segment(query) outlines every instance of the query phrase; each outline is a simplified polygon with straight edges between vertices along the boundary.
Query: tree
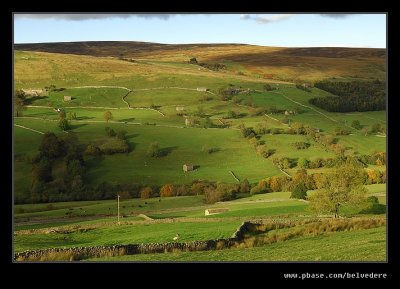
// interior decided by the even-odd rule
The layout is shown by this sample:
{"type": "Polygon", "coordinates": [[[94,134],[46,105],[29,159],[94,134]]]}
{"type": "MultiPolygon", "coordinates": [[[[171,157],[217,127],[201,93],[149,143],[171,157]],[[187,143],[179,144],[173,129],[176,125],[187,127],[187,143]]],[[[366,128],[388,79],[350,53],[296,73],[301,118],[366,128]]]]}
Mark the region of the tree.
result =
{"type": "Polygon", "coordinates": [[[39,150],[43,156],[45,156],[51,159],[56,158],[60,156],[64,153],[63,147],[63,143],[59,140],[55,134],[51,132],[46,132],[48,133],[45,133],[42,139],[42,141],[39,147],[39,150]]]}
{"type": "Polygon", "coordinates": [[[47,159],[43,158],[38,162],[34,164],[33,164],[31,173],[32,179],[32,183],[41,182],[48,182],[52,180],[52,168],[51,164],[47,159]]]}
{"type": "Polygon", "coordinates": [[[112,137],[116,136],[116,135],[115,131],[111,128],[110,127],[106,127],[105,129],[107,136],[112,137]]]}
{"type": "Polygon", "coordinates": [[[158,143],[159,142],[154,142],[150,144],[147,151],[147,155],[150,157],[156,158],[162,156],[162,151],[158,143]]]}
{"type": "Polygon", "coordinates": [[[104,112],[103,116],[106,121],[108,122],[110,122],[108,121],[113,119],[113,116],[111,112],[109,111],[105,111],[107,112],[104,112]]]}
{"type": "Polygon", "coordinates": [[[65,118],[60,118],[59,122],[58,123],[59,128],[63,130],[64,131],[68,130],[70,127],[68,120],[65,118]]]}
{"type": "Polygon", "coordinates": [[[297,163],[297,164],[299,168],[308,169],[309,167],[310,161],[308,159],[304,158],[300,158],[297,163]]]}
{"type": "Polygon", "coordinates": [[[153,193],[153,191],[151,187],[147,187],[143,188],[140,192],[140,196],[142,199],[146,199],[151,197],[153,193]]]}
{"type": "Polygon", "coordinates": [[[24,91],[23,90],[19,90],[14,93],[14,113],[16,117],[22,116],[22,111],[26,109],[25,104],[26,99],[26,95],[24,91]]]}
{"type": "Polygon", "coordinates": [[[96,146],[89,144],[86,148],[84,152],[85,155],[92,156],[97,156],[101,154],[101,153],[100,149],[96,146]]]}
{"type": "Polygon", "coordinates": [[[67,171],[68,177],[72,177],[71,178],[78,175],[82,176],[84,174],[85,170],[85,168],[78,159],[72,159],[67,165],[67,171]]]}
{"type": "Polygon", "coordinates": [[[198,106],[197,109],[196,116],[203,117],[205,116],[204,112],[204,108],[202,106],[198,106]]]}
{"type": "Polygon", "coordinates": [[[71,186],[70,188],[72,193],[77,194],[78,194],[84,190],[84,183],[81,176],[79,175],[75,175],[77,176],[74,176],[71,182],[71,186]]]}
{"type": "Polygon", "coordinates": [[[341,206],[343,206],[356,208],[364,204],[366,197],[366,190],[363,186],[363,170],[356,166],[347,164],[335,168],[332,172],[328,174],[321,190],[308,197],[311,210],[319,214],[328,213],[333,213],[336,219],[339,215],[341,206]]]}
{"type": "Polygon", "coordinates": [[[119,139],[124,140],[126,140],[126,133],[128,133],[124,130],[119,130],[117,133],[116,137],[119,139]]]}
{"type": "Polygon", "coordinates": [[[292,191],[290,198],[302,199],[306,199],[307,195],[307,189],[304,183],[300,183],[296,185],[292,191]]]}
{"type": "Polygon", "coordinates": [[[189,62],[189,63],[194,64],[198,64],[197,59],[194,57],[190,59],[189,62]]]}
{"type": "Polygon", "coordinates": [[[121,201],[131,199],[131,193],[130,195],[129,191],[122,191],[117,194],[121,197],[120,198],[121,201]]]}
{"type": "Polygon", "coordinates": [[[269,84],[265,84],[263,87],[264,91],[271,91],[275,89],[275,88],[273,87],[269,84]]]}
{"type": "Polygon", "coordinates": [[[207,116],[204,120],[203,123],[203,127],[206,128],[210,128],[212,126],[212,122],[210,118],[210,117],[207,116]]]}
{"type": "Polygon", "coordinates": [[[251,187],[249,182],[247,178],[243,180],[242,180],[239,185],[240,185],[239,190],[240,193],[248,193],[250,191],[251,187]]]}
{"type": "Polygon", "coordinates": [[[267,193],[271,191],[269,184],[269,182],[267,180],[263,179],[264,180],[260,180],[258,184],[252,188],[251,187],[250,193],[253,194],[260,194],[267,193]]]}
{"type": "Polygon", "coordinates": [[[354,120],[353,122],[352,120],[351,127],[352,127],[358,130],[360,130],[362,128],[362,124],[361,126],[360,121],[356,120],[354,120]]]}
{"type": "Polygon", "coordinates": [[[160,196],[163,197],[170,197],[174,196],[175,192],[175,189],[173,185],[171,184],[167,184],[163,186],[162,186],[160,190],[160,196]]]}

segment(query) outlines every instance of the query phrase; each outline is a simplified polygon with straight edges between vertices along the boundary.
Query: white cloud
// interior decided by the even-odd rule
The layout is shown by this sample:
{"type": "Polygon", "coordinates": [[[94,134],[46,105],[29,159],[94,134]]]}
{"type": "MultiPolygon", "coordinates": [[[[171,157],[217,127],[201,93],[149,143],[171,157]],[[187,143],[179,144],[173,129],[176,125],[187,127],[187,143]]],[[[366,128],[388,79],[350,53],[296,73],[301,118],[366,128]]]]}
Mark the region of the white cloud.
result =
{"type": "Polygon", "coordinates": [[[328,14],[318,14],[323,17],[327,17],[339,19],[344,18],[355,15],[356,14],[339,14],[332,13],[328,14]]]}
{"type": "MultiPolygon", "coordinates": [[[[303,14],[241,14],[239,19],[246,20],[253,20],[260,24],[264,24],[286,20],[288,19],[303,14]]],[[[313,14],[323,17],[331,18],[336,19],[343,19],[351,16],[358,15],[356,14],[346,14],[331,13],[327,14],[313,14]]],[[[314,15],[312,14],[307,14],[310,15],[314,15]]]]}
{"type": "Polygon", "coordinates": [[[241,14],[240,18],[246,20],[254,20],[258,23],[260,24],[264,24],[269,23],[276,22],[291,18],[292,17],[296,15],[297,14],[241,14]]]}

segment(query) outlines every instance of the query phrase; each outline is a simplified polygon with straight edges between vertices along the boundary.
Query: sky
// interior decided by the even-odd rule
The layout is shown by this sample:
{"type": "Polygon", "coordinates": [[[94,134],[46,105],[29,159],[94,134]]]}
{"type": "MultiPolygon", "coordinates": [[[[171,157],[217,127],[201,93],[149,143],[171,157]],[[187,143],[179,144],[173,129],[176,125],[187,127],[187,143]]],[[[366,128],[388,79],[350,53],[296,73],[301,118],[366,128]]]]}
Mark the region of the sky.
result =
{"type": "Polygon", "coordinates": [[[199,43],[236,43],[269,46],[294,47],[363,47],[386,48],[386,14],[14,14],[14,43],[68,42],[79,41],[139,41],[172,44],[199,43]]]}

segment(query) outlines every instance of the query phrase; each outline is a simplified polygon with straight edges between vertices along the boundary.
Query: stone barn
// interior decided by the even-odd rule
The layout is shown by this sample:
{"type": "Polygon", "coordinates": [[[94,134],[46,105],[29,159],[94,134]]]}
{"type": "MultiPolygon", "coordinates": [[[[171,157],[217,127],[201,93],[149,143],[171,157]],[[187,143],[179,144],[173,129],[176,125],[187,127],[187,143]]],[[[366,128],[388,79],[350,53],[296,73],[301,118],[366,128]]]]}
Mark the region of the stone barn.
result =
{"type": "Polygon", "coordinates": [[[71,101],[72,97],[70,96],[64,96],[64,101],[71,101]]]}
{"type": "Polygon", "coordinates": [[[223,212],[227,212],[230,210],[227,208],[217,208],[213,209],[206,209],[205,212],[205,216],[211,215],[225,213],[223,212]]]}
{"type": "Polygon", "coordinates": [[[192,164],[184,164],[183,167],[183,171],[186,172],[193,171],[194,169],[194,165],[192,164]]]}
{"type": "Polygon", "coordinates": [[[28,96],[40,96],[44,94],[44,90],[42,89],[22,89],[23,92],[28,96]]]}
{"type": "Polygon", "coordinates": [[[198,86],[197,91],[204,92],[208,92],[206,91],[210,90],[204,87],[199,87],[198,86]]]}
{"type": "Polygon", "coordinates": [[[192,125],[193,124],[191,119],[189,118],[185,118],[185,125],[188,126],[192,125]]]}

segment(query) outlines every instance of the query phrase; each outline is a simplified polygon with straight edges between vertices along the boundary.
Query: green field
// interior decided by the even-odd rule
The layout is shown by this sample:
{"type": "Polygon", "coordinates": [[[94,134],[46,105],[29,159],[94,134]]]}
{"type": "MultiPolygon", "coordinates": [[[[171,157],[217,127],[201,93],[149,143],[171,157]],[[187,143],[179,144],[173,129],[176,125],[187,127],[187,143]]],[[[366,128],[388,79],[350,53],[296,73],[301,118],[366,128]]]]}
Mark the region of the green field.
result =
{"type": "Polygon", "coordinates": [[[327,235],[312,237],[303,237],[278,243],[258,247],[239,249],[234,248],[230,249],[200,252],[187,252],[156,254],[129,255],[117,257],[99,258],[88,259],[88,261],[126,262],[161,261],[176,261],[180,262],[195,261],[236,261],[240,262],[257,261],[365,261],[386,261],[386,231],[384,227],[376,228],[353,232],[338,232],[331,235],[327,235]]]}
{"type": "MultiPolygon", "coordinates": [[[[54,85],[58,88],[41,96],[28,96],[21,117],[14,117],[14,198],[20,204],[14,205],[14,252],[37,249],[142,243],[169,242],[179,232],[182,242],[197,241],[230,237],[243,221],[262,219],[306,220],[316,217],[309,209],[308,201],[289,198],[292,192],[277,192],[255,195],[242,191],[235,200],[206,204],[204,195],[120,200],[121,226],[117,225],[117,199],[32,204],[34,170],[31,161],[38,153],[44,132],[54,132],[60,139],[73,133],[79,138],[78,146],[83,150],[90,144],[100,147],[111,139],[104,130],[109,127],[116,131],[125,131],[130,152],[96,156],[84,155],[85,171],[81,180],[89,200],[99,184],[106,182],[115,185],[137,186],[131,193],[136,195],[143,186],[153,186],[156,191],[164,184],[189,185],[196,180],[220,183],[239,184],[231,172],[241,181],[246,179],[253,185],[268,177],[285,175],[271,160],[275,158],[301,159],[332,158],[337,156],[332,149],[324,147],[308,136],[287,134],[265,134],[251,140],[244,138],[240,130],[241,125],[255,129],[289,128],[284,122],[299,122],[319,129],[324,134],[333,134],[337,127],[350,129],[351,135],[337,136],[337,143],[347,148],[347,154],[362,155],[386,150],[386,136],[369,135],[348,126],[357,119],[365,129],[377,124],[386,125],[386,111],[339,113],[327,112],[308,103],[309,99],[331,94],[315,87],[307,91],[296,88],[295,84],[313,82],[324,79],[357,80],[384,79],[384,58],[381,50],[359,50],[310,48],[306,55],[302,49],[287,49],[247,45],[214,45],[154,47],[150,44],[120,43],[108,48],[99,43],[88,43],[74,51],[46,44],[26,48],[33,51],[14,50],[14,89],[40,89],[54,85]],[[215,71],[187,63],[193,55],[203,62],[226,64],[226,69],[215,71]],[[58,127],[59,115],[54,108],[63,108],[68,118],[75,113],[76,119],[69,119],[70,129],[66,133],[58,127]],[[161,157],[151,157],[146,153],[153,142],[158,143],[163,153],[161,157]],[[224,100],[219,94],[221,88],[238,89],[231,100],[224,100]],[[274,153],[268,158],[262,157],[254,145],[257,141],[274,153]],[[220,214],[205,216],[205,209],[224,208],[229,210],[220,214]],[[306,149],[295,149],[294,142],[306,142],[311,145],[306,149]],[[190,172],[183,172],[182,164],[194,164],[196,169],[190,172]],[[134,61],[119,58],[118,48],[134,61]],[[112,112],[112,120],[106,121],[103,114],[107,111],[112,112]],[[264,114],[263,109],[269,110],[274,107],[281,112],[264,114]],[[267,82],[276,90],[264,91],[267,82]],[[207,88],[209,92],[200,92],[196,88],[207,88]],[[72,96],[71,101],[64,101],[64,96],[72,96]],[[186,125],[185,118],[194,123],[186,125]],[[203,148],[214,148],[209,153],[203,148]],[[287,115],[291,110],[299,113],[287,115]]],[[[94,260],[111,261],[298,261],[383,261],[386,255],[385,227],[300,237],[259,247],[220,250],[215,251],[136,255],[94,260]]],[[[366,185],[370,195],[378,196],[380,210],[386,208],[386,184],[366,185]]],[[[384,218],[384,210],[365,212],[343,208],[343,216],[357,215],[362,218],[384,218]]],[[[54,161],[51,175],[53,179],[68,178],[68,166],[59,159],[54,161]]],[[[330,168],[308,169],[308,174],[330,172],[330,168]]],[[[369,169],[385,171],[387,166],[368,165],[369,169]]],[[[292,175],[300,168],[296,166],[286,171],[292,175]]],[[[63,200],[82,200],[81,196],[75,197],[63,200]]],[[[72,180],[66,180],[67,187],[73,184],[72,180]]]]}
{"type": "Polygon", "coordinates": [[[83,232],[77,230],[71,233],[62,235],[41,233],[25,235],[17,235],[14,237],[15,251],[18,252],[30,249],[38,249],[56,247],[67,247],[86,246],[142,243],[171,242],[173,237],[178,233],[181,235],[181,241],[186,242],[191,241],[213,239],[226,238],[231,236],[240,224],[240,221],[226,221],[222,222],[193,223],[189,222],[150,224],[122,225],[118,226],[106,226],[98,228],[90,228],[83,232]]]}

